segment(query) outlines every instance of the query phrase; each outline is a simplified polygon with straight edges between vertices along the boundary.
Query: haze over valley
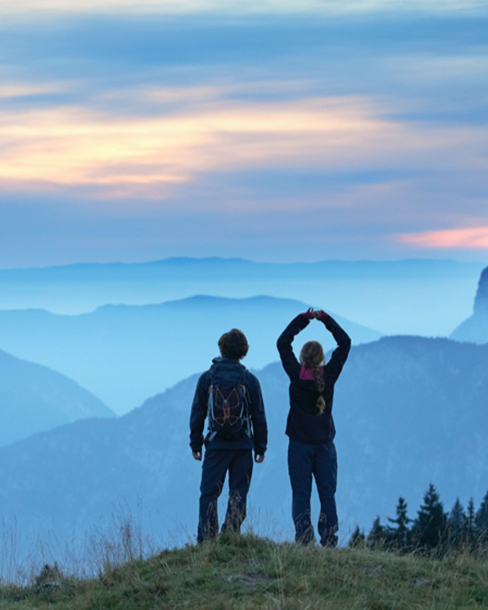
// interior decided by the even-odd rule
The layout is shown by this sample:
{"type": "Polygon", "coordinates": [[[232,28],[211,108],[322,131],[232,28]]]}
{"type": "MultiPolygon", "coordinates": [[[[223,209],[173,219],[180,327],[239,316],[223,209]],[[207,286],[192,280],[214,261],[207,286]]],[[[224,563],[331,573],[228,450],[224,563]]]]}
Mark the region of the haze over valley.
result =
{"type": "MultiPolygon", "coordinates": [[[[99,308],[92,313],[73,316],[57,315],[38,310],[0,311],[0,334],[4,348],[17,356],[38,362],[55,369],[72,378],[98,396],[118,414],[136,407],[148,396],[158,393],[190,375],[208,368],[213,357],[218,355],[217,340],[224,332],[237,325],[244,328],[252,347],[246,361],[248,367],[260,368],[277,359],[276,338],[290,320],[301,311],[305,311],[308,305],[297,301],[264,297],[244,299],[231,299],[201,296],[155,305],[138,306],[110,305],[99,308]]],[[[345,325],[356,343],[370,341],[379,337],[380,333],[353,323],[338,316],[339,320],[345,325]]],[[[328,334],[322,332],[324,344],[328,349],[335,345],[328,334]]],[[[299,345],[312,336],[309,329],[300,339],[299,345]]]]}
{"type": "MultiPolygon", "coordinates": [[[[388,337],[352,348],[348,363],[338,383],[334,405],[340,473],[338,496],[342,542],[346,542],[356,524],[368,529],[376,516],[394,516],[394,507],[400,494],[407,499],[412,511],[419,503],[429,483],[433,480],[449,508],[458,495],[465,505],[472,495],[478,504],[487,491],[488,459],[485,430],[488,387],[488,345],[463,344],[451,340],[410,337],[388,337]]],[[[85,420],[52,430],[0,449],[1,500],[5,527],[15,522],[22,536],[42,535],[61,549],[66,541],[83,545],[82,531],[109,522],[113,514],[132,515],[153,538],[174,546],[193,539],[196,523],[201,465],[192,459],[188,445],[188,414],[197,378],[196,374],[120,418],[85,420]]],[[[258,533],[280,539],[293,537],[290,510],[291,499],[286,464],[287,438],[284,434],[288,400],[288,384],[280,363],[273,363],[258,372],[265,400],[270,432],[269,447],[264,464],[255,466],[250,497],[250,523],[258,533]]]]}
{"type": "MultiPolygon", "coordinates": [[[[83,532],[106,525],[113,514],[137,515],[141,526],[155,538],[181,544],[191,538],[195,525],[200,469],[190,455],[188,443],[188,417],[198,373],[207,368],[216,351],[217,336],[236,324],[246,328],[252,348],[244,363],[253,367],[261,381],[270,429],[269,450],[263,465],[255,468],[250,503],[250,524],[263,534],[285,539],[291,537],[290,494],[286,471],[287,439],[284,432],[288,401],[288,384],[275,350],[276,337],[290,319],[309,305],[299,301],[266,297],[244,299],[196,296],[184,300],[142,306],[106,305],[89,314],[61,315],[39,310],[0,311],[0,334],[9,351],[26,352],[79,380],[122,416],[116,417],[99,399],[58,373],[0,351],[0,397],[2,405],[4,447],[0,449],[1,498],[6,537],[14,524],[30,552],[34,552],[28,540],[43,539],[61,548],[70,539],[75,546],[83,544],[83,532]]],[[[452,339],[411,336],[381,336],[378,332],[337,317],[354,339],[351,354],[337,385],[334,413],[338,434],[336,442],[340,456],[339,503],[342,541],[346,541],[356,524],[367,529],[376,515],[390,517],[399,494],[415,506],[433,480],[446,502],[453,503],[456,497],[481,499],[486,490],[488,458],[485,437],[488,384],[488,339],[482,340],[486,320],[487,268],[469,289],[474,298],[474,313],[468,318],[470,332],[480,338],[477,345],[458,336],[466,322],[456,329],[452,339]]],[[[335,345],[321,325],[312,323],[296,343],[296,350],[308,338],[319,338],[329,351],[335,345]]]]}
{"type": "Polygon", "coordinates": [[[452,260],[336,261],[288,264],[260,263],[239,259],[207,258],[173,258],[138,264],[85,264],[29,269],[0,269],[0,309],[44,309],[53,313],[68,314],[88,313],[107,304],[144,305],[183,299],[197,295],[217,296],[229,298],[247,298],[262,295],[294,300],[326,308],[354,322],[386,334],[417,334],[427,336],[447,336],[463,320],[471,314],[475,287],[484,264],[480,262],[460,262],[452,260]]]}

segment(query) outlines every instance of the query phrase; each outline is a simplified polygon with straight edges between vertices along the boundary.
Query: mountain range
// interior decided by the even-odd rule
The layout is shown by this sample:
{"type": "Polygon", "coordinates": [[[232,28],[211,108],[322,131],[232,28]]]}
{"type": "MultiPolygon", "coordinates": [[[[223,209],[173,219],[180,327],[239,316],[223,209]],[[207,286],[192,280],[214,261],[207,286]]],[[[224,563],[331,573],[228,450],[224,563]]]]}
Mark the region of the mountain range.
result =
{"type": "Polygon", "coordinates": [[[0,270],[0,309],[44,309],[56,313],[69,314],[86,313],[106,304],[140,305],[178,300],[200,294],[224,297],[245,298],[261,294],[315,304],[368,327],[375,328],[386,334],[418,334],[428,336],[447,336],[471,311],[471,291],[483,267],[483,263],[463,263],[450,260],[344,261],[324,261],[313,263],[261,263],[238,259],[206,258],[173,258],[153,262],[130,264],[79,264],[45,268],[0,270]]]}
{"type": "Polygon", "coordinates": [[[99,417],[104,418],[113,417],[114,413],[92,394],[70,379],[43,366],[18,359],[0,349],[0,445],[5,445],[39,432],[82,419],[99,417]]]}
{"type": "MultiPolygon", "coordinates": [[[[72,378],[98,396],[117,413],[126,412],[138,405],[148,396],[159,393],[189,375],[208,367],[213,357],[218,355],[217,341],[221,334],[236,326],[246,333],[251,346],[247,361],[251,367],[260,368],[277,359],[276,339],[289,321],[309,306],[298,301],[265,297],[257,297],[246,299],[230,299],[200,296],[166,303],[142,306],[106,305],[89,314],[71,315],[58,315],[40,310],[0,311],[0,345],[10,353],[46,365],[72,378]]],[[[338,317],[356,344],[377,339],[381,334],[338,317]]],[[[331,349],[335,343],[326,332],[323,336],[324,343],[331,349]]],[[[303,333],[303,339],[311,338],[312,330],[303,333]]]]}
{"type": "MultiPolygon", "coordinates": [[[[465,344],[449,340],[414,337],[384,337],[377,341],[353,347],[337,386],[334,403],[339,461],[338,503],[342,539],[346,541],[355,523],[368,529],[375,516],[393,516],[398,496],[406,497],[411,512],[416,510],[429,483],[433,481],[449,509],[458,495],[464,503],[473,495],[478,503],[488,488],[488,446],[486,442],[486,397],[488,393],[488,345],[465,344]]],[[[195,531],[201,464],[192,459],[188,444],[188,418],[197,376],[192,376],[120,418],[79,421],[0,449],[0,498],[5,525],[14,521],[20,532],[57,541],[61,548],[64,539],[75,545],[82,529],[97,527],[120,509],[136,515],[153,538],[173,546],[191,539],[195,531]]],[[[288,383],[280,364],[274,362],[257,373],[263,389],[270,431],[269,446],[264,463],[255,467],[249,503],[249,524],[262,535],[291,539],[290,492],[286,463],[287,440],[284,433],[288,401],[288,383]]]]}

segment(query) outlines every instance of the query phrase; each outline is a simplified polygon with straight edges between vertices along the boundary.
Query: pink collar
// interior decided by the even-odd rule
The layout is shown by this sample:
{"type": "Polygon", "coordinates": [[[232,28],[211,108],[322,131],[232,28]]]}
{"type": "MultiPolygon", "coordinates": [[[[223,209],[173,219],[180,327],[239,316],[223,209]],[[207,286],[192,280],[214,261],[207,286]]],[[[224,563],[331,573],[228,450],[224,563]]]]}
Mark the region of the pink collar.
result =
{"type": "MultiPolygon", "coordinates": [[[[314,380],[315,378],[313,372],[313,370],[302,365],[300,371],[300,379],[303,380],[314,380]]],[[[322,366],[321,365],[320,369],[323,374],[324,367],[322,366]]]]}

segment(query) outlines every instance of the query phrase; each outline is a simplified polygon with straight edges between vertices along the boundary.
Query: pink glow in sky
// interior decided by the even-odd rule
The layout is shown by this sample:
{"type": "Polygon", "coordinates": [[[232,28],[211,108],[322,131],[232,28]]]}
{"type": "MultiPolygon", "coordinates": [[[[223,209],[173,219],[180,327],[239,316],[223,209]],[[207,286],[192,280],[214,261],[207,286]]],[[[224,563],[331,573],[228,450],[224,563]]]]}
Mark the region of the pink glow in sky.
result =
{"type": "Polygon", "coordinates": [[[432,231],[421,232],[416,234],[405,234],[400,236],[400,240],[404,243],[424,248],[443,249],[457,248],[470,250],[475,249],[483,250],[488,248],[488,226],[469,228],[432,231]]]}

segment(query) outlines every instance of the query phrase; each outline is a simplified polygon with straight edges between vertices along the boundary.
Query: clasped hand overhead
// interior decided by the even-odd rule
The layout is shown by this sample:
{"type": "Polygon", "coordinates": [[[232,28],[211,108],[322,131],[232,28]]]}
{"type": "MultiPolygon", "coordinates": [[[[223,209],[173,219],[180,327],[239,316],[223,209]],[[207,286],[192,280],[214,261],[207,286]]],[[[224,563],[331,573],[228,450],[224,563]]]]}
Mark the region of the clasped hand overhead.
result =
{"type": "Polygon", "coordinates": [[[303,315],[308,319],[314,319],[323,320],[326,316],[327,314],[321,309],[315,309],[311,306],[303,315]]]}

